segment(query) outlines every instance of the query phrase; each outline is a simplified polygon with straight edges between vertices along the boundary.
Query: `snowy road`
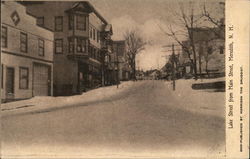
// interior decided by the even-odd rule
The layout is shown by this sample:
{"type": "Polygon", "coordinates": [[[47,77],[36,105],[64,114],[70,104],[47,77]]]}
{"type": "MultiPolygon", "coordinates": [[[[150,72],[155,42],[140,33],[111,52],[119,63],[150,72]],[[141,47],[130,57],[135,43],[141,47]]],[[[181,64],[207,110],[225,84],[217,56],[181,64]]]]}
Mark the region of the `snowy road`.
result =
{"type": "Polygon", "coordinates": [[[177,92],[171,90],[170,84],[163,81],[141,81],[139,82],[134,82],[123,90],[113,94],[108,94],[103,98],[98,99],[93,102],[84,103],[83,101],[55,109],[50,109],[17,115],[2,117],[2,153],[4,156],[15,157],[15,155],[23,155],[27,157],[72,157],[88,157],[92,156],[97,157],[155,157],[155,152],[159,156],[169,157],[174,156],[199,156],[208,157],[218,156],[222,157],[224,153],[225,136],[224,127],[224,93],[220,92],[200,92],[194,93],[182,90],[178,87],[177,81],[177,92]]]}

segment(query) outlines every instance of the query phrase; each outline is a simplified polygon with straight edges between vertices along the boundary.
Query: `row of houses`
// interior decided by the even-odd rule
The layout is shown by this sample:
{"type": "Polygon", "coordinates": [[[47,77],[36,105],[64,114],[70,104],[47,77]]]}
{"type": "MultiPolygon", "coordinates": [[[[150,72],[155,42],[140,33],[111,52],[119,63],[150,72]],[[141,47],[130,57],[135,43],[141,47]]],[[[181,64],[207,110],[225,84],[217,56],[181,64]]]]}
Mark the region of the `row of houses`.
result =
{"type": "Polygon", "coordinates": [[[75,2],[72,1],[68,2],[43,1],[26,2],[2,1],[1,6],[2,13],[1,36],[1,97],[2,101],[6,101],[30,98],[34,96],[53,96],[78,94],[91,89],[101,86],[114,84],[122,80],[128,80],[130,71],[126,61],[126,48],[125,41],[113,41],[112,36],[113,32],[112,27],[102,15],[87,1],[75,2]]]}

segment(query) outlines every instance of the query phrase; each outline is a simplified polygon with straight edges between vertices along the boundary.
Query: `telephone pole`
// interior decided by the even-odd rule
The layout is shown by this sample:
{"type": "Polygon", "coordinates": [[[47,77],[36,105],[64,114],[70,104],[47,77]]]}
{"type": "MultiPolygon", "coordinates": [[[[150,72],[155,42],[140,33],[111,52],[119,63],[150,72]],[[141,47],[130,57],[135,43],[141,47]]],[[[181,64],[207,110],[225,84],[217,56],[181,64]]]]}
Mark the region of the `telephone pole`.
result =
{"type": "Polygon", "coordinates": [[[175,55],[174,44],[172,44],[172,56],[171,60],[172,64],[172,73],[173,87],[174,92],[175,90],[175,55]]]}

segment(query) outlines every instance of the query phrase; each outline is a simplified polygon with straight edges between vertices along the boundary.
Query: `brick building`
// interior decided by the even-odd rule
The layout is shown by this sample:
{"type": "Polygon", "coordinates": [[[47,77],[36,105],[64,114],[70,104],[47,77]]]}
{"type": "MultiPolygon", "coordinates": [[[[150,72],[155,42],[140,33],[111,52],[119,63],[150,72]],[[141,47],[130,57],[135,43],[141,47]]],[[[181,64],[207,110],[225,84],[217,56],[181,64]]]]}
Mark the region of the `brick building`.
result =
{"type": "Polygon", "coordinates": [[[27,14],[25,6],[13,1],[1,1],[1,17],[2,21],[1,26],[1,86],[1,98],[3,101],[7,101],[23,99],[30,98],[34,96],[42,96],[53,95],[53,37],[54,39],[53,32],[47,29],[40,27],[36,25],[36,18],[32,16],[27,14]]]}
{"type": "Polygon", "coordinates": [[[106,56],[109,57],[109,51],[106,47],[104,41],[109,38],[104,36],[112,36],[112,30],[110,25],[90,3],[86,1],[76,2],[71,1],[65,2],[45,1],[43,2],[29,2],[25,3],[30,13],[37,17],[37,24],[48,27],[54,31],[55,44],[54,55],[54,85],[55,95],[69,95],[79,93],[86,90],[100,86],[104,83],[104,76],[105,70],[103,66],[106,56]]]}

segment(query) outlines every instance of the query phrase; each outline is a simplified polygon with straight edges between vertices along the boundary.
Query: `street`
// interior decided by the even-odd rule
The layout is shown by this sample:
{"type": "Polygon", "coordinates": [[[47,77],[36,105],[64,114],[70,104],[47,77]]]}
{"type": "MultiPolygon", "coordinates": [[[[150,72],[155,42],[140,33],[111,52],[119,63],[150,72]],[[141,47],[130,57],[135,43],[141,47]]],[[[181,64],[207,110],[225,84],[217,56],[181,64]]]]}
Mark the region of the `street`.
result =
{"type": "Polygon", "coordinates": [[[188,90],[180,90],[177,80],[177,91],[173,92],[170,82],[152,80],[134,82],[125,88],[120,86],[123,90],[96,100],[92,102],[81,101],[73,104],[55,109],[50,109],[6,116],[2,117],[2,155],[11,157],[23,155],[31,157],[63,157],[67,156],[74,157],[86,157],[90,156],[103,157],[153,157],[156,153],[161,156],[168,157],[175,156],[206,156],[224,156],[225,135],[224,106],[224,93],[220,92],[206,92],[188,93],[188,90]]]}

